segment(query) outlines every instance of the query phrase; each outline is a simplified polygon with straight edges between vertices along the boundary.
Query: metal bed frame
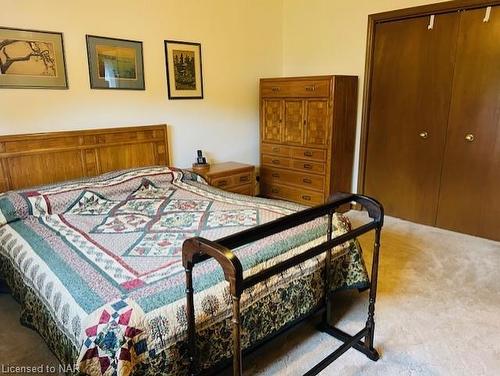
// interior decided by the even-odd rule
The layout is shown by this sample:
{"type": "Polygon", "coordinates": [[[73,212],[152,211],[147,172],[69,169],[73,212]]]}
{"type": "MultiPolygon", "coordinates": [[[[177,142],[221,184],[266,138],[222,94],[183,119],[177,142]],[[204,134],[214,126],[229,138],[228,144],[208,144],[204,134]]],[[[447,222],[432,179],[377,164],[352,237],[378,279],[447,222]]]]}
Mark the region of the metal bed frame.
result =
{"type": "MultiPolygon", "coordinates": [[[[183,244],[182,257],[186,278],[187,317],[188,323],[189,375],[199,375],[196,342],[193,281],[192,272],[194,265],[213,257],[222,267],[225,279],[229,284],[229,290],[232,297],[232,326],[233,376],[242,376],[242,361],[240,307],[240,299],[243,291],[269,278],[320,254],[326,253],[325,286],[325,299],[320,309],[326,309],[320,329],[344,343],[307,372],[307,376],[316,375],[352,347],[374,361],[379,360],[379,354],[373,346],[375,325],[374,316],[377,286],[381,230],[383,225],[384,213],[382,205],[373,199],[362,195],[342,193],[336,193],[324,204],[304,210],[220,239],[214,242],[200,237],[188,239],[183,244]],[[375,230],[375,234],[369,290],[369,300],[367,321],[363,329],[352,336],[329,324],[329,316],[331,296],[329,291],[331,268],[331,252],[333,248],[372,230],[375,230]],[[243,278],[243,269],[239,260],[231,250],[308,222],[323,216],[328,216],[328,226],[325,242],[246,278],[243,278]],[[372,221],[332,239],[332,217],[338,208],[353,202],[359,203],[367,212],[372,221]]],[[[308,318],[318,311],[314,310],[300,319],[308,318]]]]}

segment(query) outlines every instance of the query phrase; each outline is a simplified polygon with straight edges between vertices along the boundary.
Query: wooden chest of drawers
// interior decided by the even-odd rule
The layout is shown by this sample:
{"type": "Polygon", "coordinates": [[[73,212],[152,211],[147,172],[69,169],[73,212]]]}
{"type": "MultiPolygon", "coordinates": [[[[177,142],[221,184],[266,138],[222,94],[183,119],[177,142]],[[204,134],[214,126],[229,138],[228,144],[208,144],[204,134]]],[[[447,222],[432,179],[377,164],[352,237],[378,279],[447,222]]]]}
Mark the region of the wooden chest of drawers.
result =
{"type": "Polygon", "coordinates": [[[284,199],[308,205],[314,205],[322,203],[335,191],[351,192],[351,185],[356,119],[357,87],[357,76],[320,76],[309,77],[261,79],[260,84],[261,194],[267,197],[284,199]]]}
{"type": "Polygon", "coordinates": [[[255,167],[252,165],[234,162],[226,162],[222,163],[212,164],[208,170],[204,171],[194,171],[198,174],[205,178],[209,184],[215,187],[231,192],[254,196],[255,194],[255,167]]]}

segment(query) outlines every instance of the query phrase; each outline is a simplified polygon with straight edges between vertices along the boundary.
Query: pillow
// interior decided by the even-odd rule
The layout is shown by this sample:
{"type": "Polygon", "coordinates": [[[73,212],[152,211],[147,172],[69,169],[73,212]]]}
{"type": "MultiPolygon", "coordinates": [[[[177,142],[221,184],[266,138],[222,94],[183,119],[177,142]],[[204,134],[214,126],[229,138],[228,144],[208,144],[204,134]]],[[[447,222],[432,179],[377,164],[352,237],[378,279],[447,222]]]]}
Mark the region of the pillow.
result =
{"type": "Polygon", "coordinates": [[[14,191],[11,191],[0,195],[0,226],[13,222],[17,220],[24,219],[29,215],[29,207],[28,203],[19,193],[14,191]]]}

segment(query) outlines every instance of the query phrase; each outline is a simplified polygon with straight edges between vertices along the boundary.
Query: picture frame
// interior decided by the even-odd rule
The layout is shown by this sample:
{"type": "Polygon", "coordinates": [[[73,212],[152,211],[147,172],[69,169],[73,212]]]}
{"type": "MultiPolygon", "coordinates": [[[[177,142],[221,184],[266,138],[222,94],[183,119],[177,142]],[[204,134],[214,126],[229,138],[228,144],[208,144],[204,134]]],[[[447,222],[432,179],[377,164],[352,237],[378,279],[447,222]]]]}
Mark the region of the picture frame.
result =
{"type": "Polygon", "coordinates": [[[141,41],[113,38],[91,35],[86,35],[87,52],[88,60],[90,85],[91,89],[137,90],[145,90],[143,52],[143,46],[141,41]]]}
{"type": "Polygon", "coordinates": [[[58,32],[13,28],[0,26],[0,88],[32,88],[55,89],[68,89],[68,84],[64,51],[63,34],[58,32]]]}
{"type": "Polygon", "coordinates": [[[165,50],[166,69],[167,77],[168,99],[203,99],[203,81],[202,68],[201,47],[201,43],[168,40],[164,40],[165,50]]]}

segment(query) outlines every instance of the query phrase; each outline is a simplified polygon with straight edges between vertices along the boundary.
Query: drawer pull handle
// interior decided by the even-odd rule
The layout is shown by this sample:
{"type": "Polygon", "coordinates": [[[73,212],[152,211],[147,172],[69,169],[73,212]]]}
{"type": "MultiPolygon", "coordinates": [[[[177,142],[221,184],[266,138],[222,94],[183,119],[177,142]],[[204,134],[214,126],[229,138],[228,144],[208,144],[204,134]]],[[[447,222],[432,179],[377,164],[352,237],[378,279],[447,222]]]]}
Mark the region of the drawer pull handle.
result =
{"type": "Polygon", "coordinates": [[[280,152],[280,148],[278,147],[273,147],[272,150],[273,152],[278,153],[280,152]]]}
{"type": "Polygon", "coordinates": [[[241,181],[239,182],[245,182],[249,181],[249,176],[241,176],[239,180],[241,181]]]}
{"type": "Polygon", "coordinates": [[[307,200],[305,201],[310,201],[311,200],[311,196],[306,195],[302,195],[302,199],[307,200]]]}
{"type": "Polygon", "coordinates": [[[272,161],[273,164],[278,164],[279,165],[280,164],[280,160],[275,160],[277,159],[273,160],[272,161]]]}
{"type": "Polygon", "coordinates": [[[311,157],[313,156],[313,152],[311,151],[305,151],[304,154],[304,156],[311,157]]]}
{"type": "Polygon", "coordinates": [[[312,182],[313,181],[307,178],[305,178],[304,177],[303,182],[307,184],[311,184],[312,182]]]}
{"type": "Polygon", "coordinates": [[[279,193],[279,188],[272,188],[271,192],[272,190],[272,193],[279,193]]]}
{"type": "Polygon", "coordinates": [[[270,89],[274,92],[277,92],[281,89],[278,87],[273,87],[270,89]]]}
{"type": "Polygon", "coordinates": [[[226,186],[228,183],[228,181],[226,180],[222,180],[218,182],[217,181],[217,186],[220,187],[226,186]]]}
{"type": "Polygon", "coordinates": [[[310,169],[309,170],[313,168],[314,167],[310,164],[305,164],[302,166],[306,169],[310,169]]]}
{"type": "Polygon", "coordinates": [[[315,85],[310,85],[312,86],[306,86],[305,89],[307,91],[315,91],[316,88],[315,85]]]}
{"type": "Polygon", "coordinates": [[[279,173],[273,173],[272,176],[274,178],[279,178],[280,177],[279,173]]]}

